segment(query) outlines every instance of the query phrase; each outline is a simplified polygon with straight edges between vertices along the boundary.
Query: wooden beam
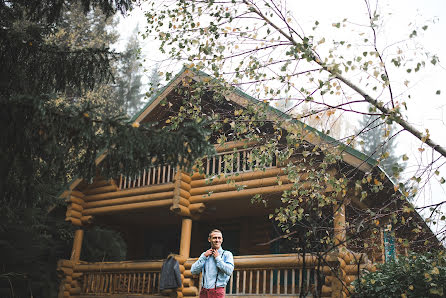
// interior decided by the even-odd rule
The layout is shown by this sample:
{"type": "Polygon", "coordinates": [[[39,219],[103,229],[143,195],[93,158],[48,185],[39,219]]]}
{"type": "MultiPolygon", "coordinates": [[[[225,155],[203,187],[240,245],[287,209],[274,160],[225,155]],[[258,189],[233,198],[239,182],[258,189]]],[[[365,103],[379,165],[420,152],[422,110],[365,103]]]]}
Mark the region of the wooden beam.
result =
{"type": "Polygon", "coordinates": [[[171,198],[173,197],[173,191],[168,191],[170,192],[165,192],[149,194],[141,195],[111,199],[87,202],[84,207],[84,209],[97,208],[95,207],[108,206],[119,205],[133,203],[142,202],[153,201],[171,198]]]}
{"type": "Polygon", "coordinates": [[[68,205],[68,210],[75,210],[79,212],[82,212],[83,210],[83,206],[79,204],[75,203],[70,203],[72,204],[68,205]]]}
{"type": "Polygon", "coordinates": [[[92,195],[90,195],[83,198],[87,202],[100,200],[116,198],[133,196],[147,194],[169,191],[173,190],[174,186],[174,183],[166,183],[168,184],[150,186],[124,190],[115,192],[92,195]]]}
{"type": "Polygon", "coordinates": [[[270,177],[279,175],[285,173],[281,168],[271,168],[264,171],[261,170],[257,171],[253,171],[245,173],[239,173],[238,175],[234,174],[229,176],[222,175],[221,177],[214,177],[211,182],[209,178],[206,178],[204,174],[200,174],[196,171],[192,176],[192,180],[191,184],[192,188],[200,187],[208,185],[220,184],[225,183],[228,179],[236,181],[252,180],[254,179],[270,177]]]}
{"type": "Polygon", "coordinates": [[[212,201],[216,200],[237,199],[244,199],[248,197],[251,197],[257,194],[279,193],[292,188],[294,184],[284,184],[279,186],[279,185],[263,187],[248,189],[237,191],[230,191],[218,193],[213,193],[209,195],[199,195],[191,196],[189,200],[192,203],[196,203],[212,201]]]}
{"type": "Polygon", "coordinates": [[[64,200],[66,201],[64,202],[75,204],[77,204],[83,207],[84,205],[84,200],[73,196],[69,196],[69,198],[64,200]]]}
{"type": "Polygon", "coordinates": [[[145,271],[158,272],[161,268],[163,264],[163,260],[149,261],[134,262],[130,261],[116,262],[102,262],[83,264],[77,264],[75,268],[75,272],[111,272],[120,271],[124,272],[141,271],[145,271]]]}
{"type": "Polygon", "coordinates": [[[171,211],[176,213],[177,214],[181,216],[188,217],[192,216],[191,215],[190,210],[186,207],[182,205],[177,205],[176,207],[172,206],[170,208],[171,211]]]}
{"type": "Polygon", "coordinates": [[[127,204],[118,205],[101,207],[96,208],[92,208],[84,210],[83,213],[85,215],[89,215],[109,213],[113,213],[125,211],[132,210],[157,207],[167,206],[171,205],[172,200],[170,199],[166,199],[164,200],[160,200],[144,202],[127,204]]]}
{"type": "Polygon", "coordinates": [[[66,213],[66,217],[71,217],[79,219],[82,217],[82,213],[72,209],[68,209],[66,213]]]}
{"type": "Polygon", "coordinates": [[[223,144],[215,144],[214,147],[217,152],[230,152],[235,148],[248,148],[257,144],[259,142],[244,140],[240,141],[234,141],[226,142],[223,144]]]}
{"type": "Polygon", "coordinates": [[[205,204],[201,203],[194,203],[196,204],[191,204],[188,206],[191,213],[202,213],[205,209],[205,204]]]}
{"type": "Polygon", "coordinates": [[[81,221],[83,225],[88,225],[92,223],[93,221],[93,216],[89,215],[90,216],[83,216],[81,217],[81,221]]]}
{"type": "Polygon", "coordinates": [[[104,186],[90,189],[84,192],[86,196],[97,194],[112,192],[114,192],[118,191],[118,187],[115,185],[107,185],[109,186],[104,186]]]}
{"type": "Polygon", "coordinates": [[[278,185],[291,183],[287,176],[276,176],[274,177],[264,178],[233,183],[227,183],[223,184],[211,185],[203,187],[194,188],[190,191],[191,196],[206,194],[211,193],[224,192],[229,191],[236,190],[241,187],[243,187],[243,189],[247,189],[260,187],[278,185]]]}
{"type": "Polygon", "coordinates": [[[65,221],[69,221],[70,222],[74,225],[80,227],[82,226],[82,223],[80,219],[78,218],[70,217],[66,217],[65,221]]]}

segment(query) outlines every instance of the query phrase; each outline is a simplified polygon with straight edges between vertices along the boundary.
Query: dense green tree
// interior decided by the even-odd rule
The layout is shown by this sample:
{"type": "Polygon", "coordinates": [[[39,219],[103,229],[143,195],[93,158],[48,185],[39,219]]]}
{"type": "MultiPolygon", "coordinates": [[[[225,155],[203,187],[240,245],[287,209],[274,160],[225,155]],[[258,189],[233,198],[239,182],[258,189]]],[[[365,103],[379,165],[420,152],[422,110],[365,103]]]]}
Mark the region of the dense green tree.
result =
{"type": "MultiPolygon", "coordinates": [[[[80,3],[75,2],[73,3],[66,3],[67,7],[62,14],[61,19],[53,33],[46,38],[47,43],[69,48],[71,50],[98,49],[109,49],[118,39],[118,34],[115,28],[117,22],[115,18],[111,17],[107,18],[99,8],[95,8],[87,13],[83,13],[83,9],[80,3]]],[[[94,105],[101,113],[109,115],[116,115],[123,112],[122,103],[118,102],[114,93],[114,86],[110,83],[96,84],[94,89],[83,92],[79,92],[79,90],[65,90],[56,100],[57,103],[64,102],[71,104],[80,105],[87,103],[94,105]]],[[[112,61],[112,73],[115,78],[117,65],[122,56],[118,55],[116,60],[112,61]]]]}
{"type": "MultiPolygon", "coordinates": [[[[16,1],[0,2],[0,121],[2,128],[0,135],[0,201],[2,205],[0,212],[1,251],[0,256],[0,297],[9,297],[13,291],[15,296],[51,297],[55,295],[57,281],[55,269],[57,259],[67,257],[71,240],[70,226],[63,222],[63,206],[58,194],[65,184],[78,175],[89,179],[98,171],[109,177],[122,173],[121,164],[126,164],[125,174],[134,173],[142,166],[158,163],[190,165],[190,161],[207,152],[210,148],[205,140],[207,132],[198,123],[188,123],[159,131],[148,125],[131,124],[121,115],[107,115],[94,103],[88,101],[80,102],[80,98],[113,79],[112,63],[120,56],[104,46],[81,48],[53,39],[63,21],[64,10],[72,8],[68,1],[16,1]],[[110,158],[97,169],[94,162],[99,152],[106,152],[110,158]]],[[[124,11],[130,7],[131,0],[81,0],[83,13],[91,12],[92,8],[99,7],[107,17],[119,10],[124,11]]]]}

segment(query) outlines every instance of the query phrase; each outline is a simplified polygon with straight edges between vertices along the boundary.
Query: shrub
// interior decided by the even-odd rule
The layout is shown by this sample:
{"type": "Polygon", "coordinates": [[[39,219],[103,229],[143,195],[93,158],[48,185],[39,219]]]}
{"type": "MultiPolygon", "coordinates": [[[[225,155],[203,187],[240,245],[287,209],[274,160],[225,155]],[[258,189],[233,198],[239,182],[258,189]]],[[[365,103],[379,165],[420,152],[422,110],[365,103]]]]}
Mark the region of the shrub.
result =
{"type": "Polygon", "coordinates": [[[446,293],[446,255],[444,251],[435,253],[417,254],[411,254],[406,257],[400,257],[396,260],[388,262],[378,266],[378,270],[374,272],[368,272],[359,279],[354,282],[355,292],[355,297],[445,297],[446,293]]]}

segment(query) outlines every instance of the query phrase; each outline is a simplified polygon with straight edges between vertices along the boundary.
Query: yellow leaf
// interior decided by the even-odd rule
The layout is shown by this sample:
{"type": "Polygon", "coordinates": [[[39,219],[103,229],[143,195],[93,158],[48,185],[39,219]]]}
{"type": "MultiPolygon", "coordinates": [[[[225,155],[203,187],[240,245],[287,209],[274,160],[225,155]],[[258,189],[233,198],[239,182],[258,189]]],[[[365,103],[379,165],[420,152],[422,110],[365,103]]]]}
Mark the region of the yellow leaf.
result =
{"type": "Polygon", "coordinates": [[[171,121],[172,120],[168,119],[164,122],[166,123],[170,123],[171,121]]]}
{"type": "Polygon", "coordinates": [[[137,128],[141,125],[137,122],[133,122],[132,125],[132,127],[137,128]]]}
{"type": "Polygon", "coordinates": [[[83,112],[83,115],[84,117],[89,118],[89,114],[85,112],[84,114],[83,112]]]}
{"type": "Polygon", "coordinates": [[[423,148],[418,148],[418,151],[422,152],[426,150],[423,148]]]}
{"type": "Polygon", "coordinates": [[[413,285],[410,285],[409,288],[411,290],[415,289],[414,288],[413,285]]]}
{"type": "Polygon", "coordinates": [[[440,272],[438,268],[439,267],[434,267],[431,272],[431,273],[436,275],[440,274],[440,272]]]}
{"type": "Polygon", "coordinates": [[[399,188],[399,185],[394,185],[394,191],[397,192],[399,188]]]}

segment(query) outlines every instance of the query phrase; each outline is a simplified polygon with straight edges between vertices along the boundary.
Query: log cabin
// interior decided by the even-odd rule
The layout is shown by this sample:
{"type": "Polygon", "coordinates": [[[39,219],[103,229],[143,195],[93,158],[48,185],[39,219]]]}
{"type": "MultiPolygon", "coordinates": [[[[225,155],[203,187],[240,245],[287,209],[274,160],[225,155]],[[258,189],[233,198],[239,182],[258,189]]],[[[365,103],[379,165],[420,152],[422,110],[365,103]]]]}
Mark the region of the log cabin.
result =
{"type": "MultiPolygon", "coordinates": [[[[321,297],[345,297],[351,294],[351,284],[364,268],[372,271],[375,264],[399,254],[405,254],[410,250],[420,250],[416,244],[427,239],[435,243],[436,238],[420,216],[405,199],[394,199],[398,191],[388,177],[383,174],[376,161],[348,146],[342,146],[336,176],[348,171],[356,176],[383,177],[381,187],[364,198],[355,189],[355,185],[347,184],[343,198],[325,211],[330,219],[324,228],[327,235],[333,239],[332,249],[307,250],[297,249],[298,244],[286,240],[271,214],[281,205],[281,194],[293,187],[293,181],[287,174],[285,163],[272,156],[259,170],[250,158],[262,141],[230,140],[222,144],[216,136],[209,139],[215,144],[215,155],[203,157],[201,170],[186,171],[167,165],[142,169],[139,175],[134,177],[119,176],[114,179],[104,179],[99,173],[91,184],[79,178],[72,182],[62,196],[67,203],[66,220],[76,227],[70,259],[58,261],[58,269],[62,278],[59,297],[149,297],[161,295],[159,284],[161,265],[168,254],[174,253],[179,263],[183,286],[170,294],[180,297],[198,295],[200,288],[200,277],[191,275],[190,266],[208,246],[207,235],[212,228],[223,230],[223,248],[234,253],[235,269],[226,288],[227,296],[277,297],[282,296],[321,297]],[[84,231],[95,225],[106,226],[122,234],[127,246],[127,256],[124,262],[88,262],[81,260],[84,231]],[[369,221],[370,210],[380,210],[385,205],[392,211],[412,209],[410,219],[404,224],[396,224],[390,229],[391,217],[387,214],[369,221]],[[355,234],[353,223],[359,219],[363,225],[374,227],[355,234]],[[253,203],[252,198],[259,195],[269,199],[267,205],[253,203]],[[414,224],[421,232],[416,235],[411,232],[414,224]]],[[[184,86],[196,82],[209,82],[209,76],[201,72],[185,68],[159,91],[133,119],[135,123],[154,122],[163,123],[178,112],[184,86]]],[[[202,98],[203,113],[231,113],[260,103],[236,88],[224,94],[224,100],[216,103],[202,98]]],[[[322,144],[337,143],[334,139],[312,128],[294,121],[282,121],[284,132],[297,125],[308,133],[303,140],[313,148],[322,144]]],[[[275,109],[267,107],[266,117],[273,122],[288,117],[275,109]]],[[[106,153],[98,158],[97,163],[106,162],[107,158],[106,153]]],[[[326,184],[325,192],[334,191],[326,184]]]]}

